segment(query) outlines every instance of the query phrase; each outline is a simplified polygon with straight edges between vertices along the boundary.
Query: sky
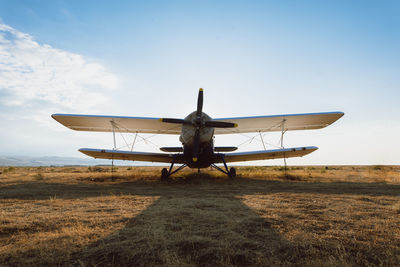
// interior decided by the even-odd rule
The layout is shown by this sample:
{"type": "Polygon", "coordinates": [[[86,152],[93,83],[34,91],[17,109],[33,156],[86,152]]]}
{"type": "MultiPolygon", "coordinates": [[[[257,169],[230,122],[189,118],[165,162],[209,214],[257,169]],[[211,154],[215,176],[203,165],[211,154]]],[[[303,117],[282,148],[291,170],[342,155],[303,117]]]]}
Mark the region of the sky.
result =
{"type": "MultiPolygon", "coordinates": [[[[196,109],[197,94],[200,87],[204,88],[204,112],[214,118],[318,112],[341,111],[346,115],[329,127],[318,130],[286,132],[285,146],[318,146],[319,150],[305,157],[288,159],[288,163],[293,165],[336,164],[400,164],[397,152],[400,147],[400,87],[400,1],[137,1],[76,1],[45,0],[37,1],[0,0],[0,156],[59,156],[86,157],[77,150],[82,147],[99,148],[113,148],[113,142],[111,133],[76,132],[66,128],[52,119],[51,114],[62,113],[182,118],[196,109]]],[[[216,136],[216,145],[239,145],[240,151],[262,150],[262,143],[250,134],[216,136]]],[[[177,136],[157,136],[143,135],[134,146],[137,151],[157,151],[160,146],[176,146],[180,144],[177,136]]],[[[279,133],[268,133],[263,136],[269,149],[279,145],[279,133]]],[[[283,164],[281,160],[246,163],[268,165],[283,164]]],[[[124,136],[128,143],[133,141],[133,135],[124,136]]],[[[120,135],[117,141],[121,146],[125,143],[120,135]]]]}

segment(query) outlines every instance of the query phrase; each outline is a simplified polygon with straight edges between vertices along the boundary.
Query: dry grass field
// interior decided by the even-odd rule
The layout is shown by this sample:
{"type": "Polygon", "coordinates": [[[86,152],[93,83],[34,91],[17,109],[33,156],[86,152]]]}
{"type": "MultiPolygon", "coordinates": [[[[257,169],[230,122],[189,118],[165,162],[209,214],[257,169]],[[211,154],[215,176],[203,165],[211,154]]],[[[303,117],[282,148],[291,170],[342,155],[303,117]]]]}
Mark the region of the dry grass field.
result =
{"type": "Polygon", "coordinates": [[[119,167],[112,176],[109,167],[6,167],[0,167],[0,265],[24,266],[29,265],[52,266],[58,265],[93,266],[135,265],[142,266],[164,265],[173,266],[219,266],[244,265],[269,266],[274,265],[293,266],[400,266],[400,166],[311,166],[307,167],[290,167],[286,178],[280,167],[237,167],[239,177],[232,180],[215,171],[208,170],[199,174],[191,170],[185,170],[166,182],[159,181],[160,167],[119,167]]]}

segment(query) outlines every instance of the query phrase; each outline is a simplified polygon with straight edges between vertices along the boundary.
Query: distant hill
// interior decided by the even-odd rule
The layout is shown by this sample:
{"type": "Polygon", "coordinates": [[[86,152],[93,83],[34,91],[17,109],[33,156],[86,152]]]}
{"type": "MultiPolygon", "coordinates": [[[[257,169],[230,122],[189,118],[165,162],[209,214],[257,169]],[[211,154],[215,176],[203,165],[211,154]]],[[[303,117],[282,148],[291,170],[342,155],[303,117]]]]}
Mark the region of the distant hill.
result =
{"type": "MultiPolygon", "coordinates": [[[[52,156],[39,157],[19,156],[0,156],[0,166],[55,166],[78,165],[82,165],[86,166],[91,165],[111,165],[111,160],[98,159],[86,158],[64,157],[52,156]]],[[[115,160],[113,164],[120,165],[136,165],[138,164],[131,161],[119,161],[115,160]]]]}

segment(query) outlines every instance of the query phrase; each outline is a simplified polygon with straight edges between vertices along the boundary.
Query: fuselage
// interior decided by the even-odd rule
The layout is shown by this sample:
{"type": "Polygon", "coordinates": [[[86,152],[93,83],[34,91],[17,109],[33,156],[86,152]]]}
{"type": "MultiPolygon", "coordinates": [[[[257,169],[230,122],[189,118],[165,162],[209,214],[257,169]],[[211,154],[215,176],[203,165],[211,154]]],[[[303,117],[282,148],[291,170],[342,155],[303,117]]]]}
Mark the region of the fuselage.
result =
{"type": "MultiPolygon", "coordinates": [[[[199,141],[199,148],[197,160],[193,162],[193,150],[196,128],[196,126],[184,124],[182,126],[181,134],[179,139],[183,146],[183,155],[186,165],[192,168],[204,168],[208,167],[212,164],[215,155],[214,150],[214,127],[207,127],[203,125],[199,125],[199,132],[200,136],[199,141]]],[[[184,120],[191,121],[196,120],[196,110],[187,116],[184,120]]],[[[210,121],[212,118],[205,113],[203,111],[201,117],[202,121],[210,121]]]]}

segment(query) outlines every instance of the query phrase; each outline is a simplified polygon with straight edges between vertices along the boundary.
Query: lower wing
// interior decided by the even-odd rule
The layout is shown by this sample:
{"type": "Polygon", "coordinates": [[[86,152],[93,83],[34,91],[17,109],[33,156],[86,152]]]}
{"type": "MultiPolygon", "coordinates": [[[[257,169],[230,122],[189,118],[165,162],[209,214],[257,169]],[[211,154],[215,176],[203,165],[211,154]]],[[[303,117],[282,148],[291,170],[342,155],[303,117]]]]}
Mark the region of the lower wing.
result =
{"type": "MultiPolygon", "coordinates": [[[[100,149],[80,148],[79,151],[89,156],[96,158],[108,159],[140,161],[153,162],[172,163],[172,162],[180,164],[184,163],[184,159],[181,157],[175,157],[175,161],[173,154],[162,153],[140,152],[113,150],[100,149]]],[[[313,146],[311,147],[303,147],[291,148],[268,150],[245,152],[231,153],[224,154],[225,162],[234,162],[247,161],[262,160],[295,157],[301,157],[310,153],[318,149],[319,148],[313,146]]],[[[216,157],[214,163],[222,163],[223,161],[220,157],[216,157]]]]}
{"type": "MultiPolygon", "coordinates": [[[[249,161],[260,160],[273,159],[282,158],[297,157],[301,157],[308,154],[313,152],[319,148],[313,146],[305,147],[289,148],[269,150],[255,151],[248,152],[230,153],[225,154],[224,158],[226,162],[234,162],[249,161]]],[[[215,163],[222,163],[222,160],[220,160],[215,163]]]]}
{"type": "MultiPolygon", "coordinates": [[[[108,159],[123,160],[142,161],[151,162],[155,162],[172,163],[173,159],[173,154],[161,153],[137,152],[128,151],[112,150],[99,149],[81,148],[79,151],[89,156],[96,158],[108,159]]],[[[180,163],[178,162],[175,160],[176,163],[180,163]]]]}

